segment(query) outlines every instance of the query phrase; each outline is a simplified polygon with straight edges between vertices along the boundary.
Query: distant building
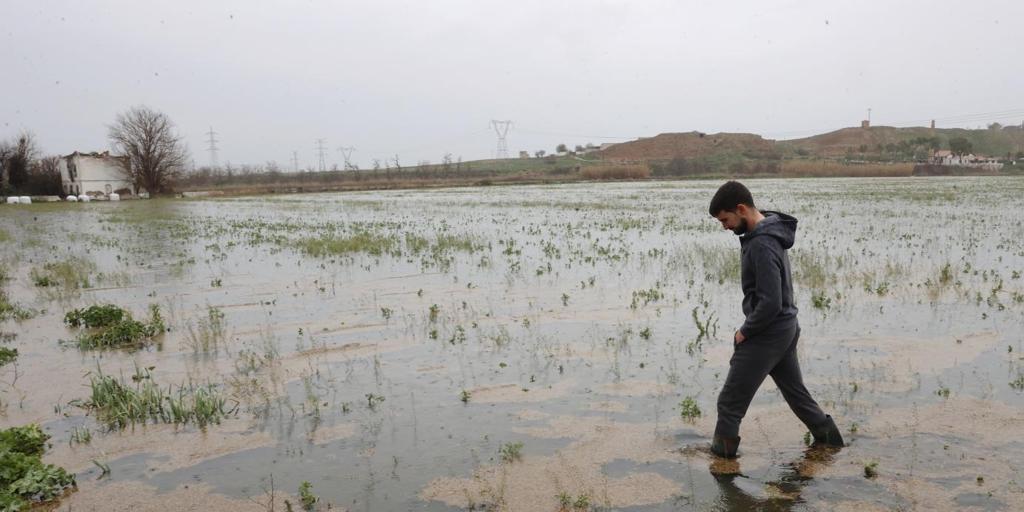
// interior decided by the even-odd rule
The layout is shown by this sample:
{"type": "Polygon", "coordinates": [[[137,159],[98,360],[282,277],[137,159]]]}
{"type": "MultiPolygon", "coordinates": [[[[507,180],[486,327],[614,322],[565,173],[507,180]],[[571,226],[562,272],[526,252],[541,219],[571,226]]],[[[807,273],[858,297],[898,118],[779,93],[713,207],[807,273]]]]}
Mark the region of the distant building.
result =
{"type": "Polygon", "coordinates": [[[528,151],[520,151],[519,154],[519,158],[524,159],[529,159],[530,157],[530,155],[528,151]]]}
{"type": "Polygon", "coordinates": [[[930,163],[934,165],[967,167],[995,171],[999,170],[1004,166],[996,158],[979,155],[968,154],[964,155],[958,155],[949,150],[939,150],[934,153],[930,163]]]}
{"type": "Polygon", "coordinates": [[[861,128],[864,129],[870,128],[870,120],[862,120],[861,123],[861,128]]]}
{"type": "Polygon", "coordinates": [[[133,194],[138,192],[130,181],[125,179],[123,168],[124,157],[112,156],[108,152],[98,153],[81,153],[77,151],[69,155],[62,157],[58,163],[64,193],[68,195],[108,195],[114,192],[121,194],[133,194]]]}

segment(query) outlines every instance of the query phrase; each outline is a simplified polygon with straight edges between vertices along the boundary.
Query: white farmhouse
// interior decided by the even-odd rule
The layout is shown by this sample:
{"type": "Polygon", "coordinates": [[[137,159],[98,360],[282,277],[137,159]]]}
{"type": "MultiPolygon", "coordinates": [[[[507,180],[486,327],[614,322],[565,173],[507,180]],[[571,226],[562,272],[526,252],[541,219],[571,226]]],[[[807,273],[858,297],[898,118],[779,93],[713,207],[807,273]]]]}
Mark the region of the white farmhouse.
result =
{"type": "Polygon", "coordinates": [[[108,195],[115,192],[123,195],[136,193],[132,184],[125,178],[122,164],[124,157],[111,156],[109,152],[97,153],[81,153],[77,151],[60,159],[59,166],[64,194],[80,195],[84,194],[95,195],[99,194],[108,195]]]}

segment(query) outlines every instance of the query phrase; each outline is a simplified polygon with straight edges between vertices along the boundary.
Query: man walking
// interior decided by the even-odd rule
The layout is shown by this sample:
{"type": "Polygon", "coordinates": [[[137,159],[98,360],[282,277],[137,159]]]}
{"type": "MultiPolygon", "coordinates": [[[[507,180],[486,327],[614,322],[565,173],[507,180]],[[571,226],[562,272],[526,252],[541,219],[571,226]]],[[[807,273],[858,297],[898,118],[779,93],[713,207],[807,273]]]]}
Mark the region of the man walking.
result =
{"type": "Polygon", "coordinates": [[[740,424],[754,395],[766,376],[771,375],[790,408],[812,433],[815,445],[844,446],[843,439],[832,418],[824,413],[804,386],[797,356],[797,344],[800,332],[794,302],[790,266],[787,250],[794,245],[797,220],[787,214],[756,209],[750,191],[739,182],[729,181],[719,188],[710,203],[709,213],[727,229],[740,236],[744,323],[734,334],[734,353],[730,361],[730,368],[717,402],[718,417],[711,450],[716,456],[735,458],[740,440],[739,432],[740,424]]]}

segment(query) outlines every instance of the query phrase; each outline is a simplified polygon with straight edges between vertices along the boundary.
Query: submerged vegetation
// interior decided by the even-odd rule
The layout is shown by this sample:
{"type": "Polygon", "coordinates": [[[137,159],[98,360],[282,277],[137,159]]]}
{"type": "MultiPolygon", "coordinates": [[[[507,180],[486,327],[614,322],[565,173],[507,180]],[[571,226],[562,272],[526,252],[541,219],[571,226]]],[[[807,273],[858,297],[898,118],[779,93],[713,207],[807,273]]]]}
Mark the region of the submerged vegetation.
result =
{"type": "Polygon", "coordinates": [[[30,277],[36,287],[60,287],[67,290],[74,290],[92,287],[90,276],[96,271],[96,265],[92,261],[75,257],[64,260],[46,263],[40,267],[33,268],[30,273],[30,277]]]}
{"type": "MultiPolygon", "coordinates": [[[[0,272],[0,322],[18,343],[0,347],[0,363],[18,358],[0,369],[0,406],[11,416],[49,417],[51,407],[62,427],[53,431],[61,450],[104,450],[113,432],[139,442],[156,430],[190,436],[198,428],[233,437],[236,424],[249,424],[245,446],[275,446],[249,452],[237,478],[259,479],[264,468],[290,472],[289,491],[326,470],[340,472],[339,486],[319,484],[296,509],[349,499],[357,485],[377,484],[385,460],[402,494],[406,468],[429,466],[430,475],[467,483],[452,507],[501,509],[518,486],[498,480],[569,460],[580,474],[559,475],[537,508],[572,510],[610,509],[621,476],[620,463],[576,450],[580,439],[596,439],[594,453],[619,444],[618,432],[656,421],[653,433],[705,441],[702,430],[714,415],[712,398],[727,374],[733,329],[742,323],[739,246],[705,210],[715,182],[649,183],[277,196],[124,202],[96,223],[78,222],[77,231],[54,233],[82,246],[98,266],[76,282],[44,243],[2,248],[0,272]],[[82,349],[139,348],[63,354],[51,333],[63,320],[82,349]],[[569,440],[536,443],[537,457],[523,457],[524,443],[507,441],[539,433],[569,440]],[[69,294],[85,303],[58,302],[65,283],[113,285],[69,294]],[[431,446],[429,464],[404,442],[410,431],[431,446]],[[370,476],[337,461],[373,457],[370,476]],[[63,391],[79,387],[87,371],[87,389],[68,407],[63,391]],[[69,366],[51,377],[36,373],[50,360],[69,366]],[[187,428],[131,428],[148,422],[187,428]],[[133,228],[126,236],[109,236],[127,223],[133,228]],[[61,390],[36,388],[51,379],[61,390]],[[314,449],[350,434],[353,439],[314,449]],[[245,420],[217,426],[236,414],[245,420]]],[[[836,456],[837,468],[874,460],[887,471],[860,483],[880,497],[905,468],[886,453],[911,442],[900,433],[881,432],[875,416],[899,401],[959,408],[965,400],[1019,405],[1024,384],[1021,342],[1011,334],[1024,310],[1024,254],[1017,243],[1019,227],[985,206],[1006,203],[1024,190],[1024,181],[953,181],[757,181],[764,206],[792,213],[801,220],[797,244],[790,253],[801,327],[800,355],[809,389],[843,429],[864,438],[836,456]]],[[[767,460],[755,473],[773,476],[798,449],[803,430],[782,430],[754,409],[744,426],[752,461],[767,460]]],[[[681,487],[676,508],[700,508],[717,484],[701,472],[664,477],[681,487]]],[[[994,433],[984,444],[962,438],[963,454],[1005,445],[1009,439],[994,433]]],[[[120,466],[119,455],[97,455],[93,476],[120,466]]],[[[787,407],[775,391],[760,392],[775,414],[787,407]]],[[[196,467],[202,479],[225,467],[217,458],[196,467]]],[[[985,482],[1005,502],[1007,486],[988,475],[985,482]]],[[[837,495],[852,501],[864,490],[855,483],[837,495]]],[[[926,458],[934,435],[914,437],[926,458]]],[[[412,491],[392,508],[417,508],[412,491]]],[[[950,463],[975,475],[970,456],[950,463]]],[[[34,235],[18,226],[19,242],[34,235]]]]}
{"type": "Polygon", "coordinates": [[[188,323],[186,345],[190,347],[195,354],[206,354],[217,351],[220,346],[226,341],[227,335],[225,315],[219,308],[207,305],[206,314],[197,320],[196,324],[188,323]]]}
{"type": "Polygon", "coordinates": [[[16,303],[12,302],[6,291],[0,286],[0,322],[11,319],[19,321],[30,319],[38,313],[34,310],[23,307],[16,303]]]}

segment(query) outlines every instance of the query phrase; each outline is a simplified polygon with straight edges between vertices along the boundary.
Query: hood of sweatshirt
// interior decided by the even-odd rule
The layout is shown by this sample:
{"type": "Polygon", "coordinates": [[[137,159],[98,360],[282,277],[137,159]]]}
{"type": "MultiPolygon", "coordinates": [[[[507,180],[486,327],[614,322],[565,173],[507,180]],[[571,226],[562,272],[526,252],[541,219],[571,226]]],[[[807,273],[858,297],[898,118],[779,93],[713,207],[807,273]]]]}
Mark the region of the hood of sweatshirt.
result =
{"type": "Polygon", "coordinates": [[[789,249],[794,245],[797,225],[798,221],[795,217],[779,212],[773,211],[761,211],[765,218],[750,231],[741,237],[741,242],[745,243],[754,238],[761,236],[770,236],[776,238],[784,249],[789,249]]]}

